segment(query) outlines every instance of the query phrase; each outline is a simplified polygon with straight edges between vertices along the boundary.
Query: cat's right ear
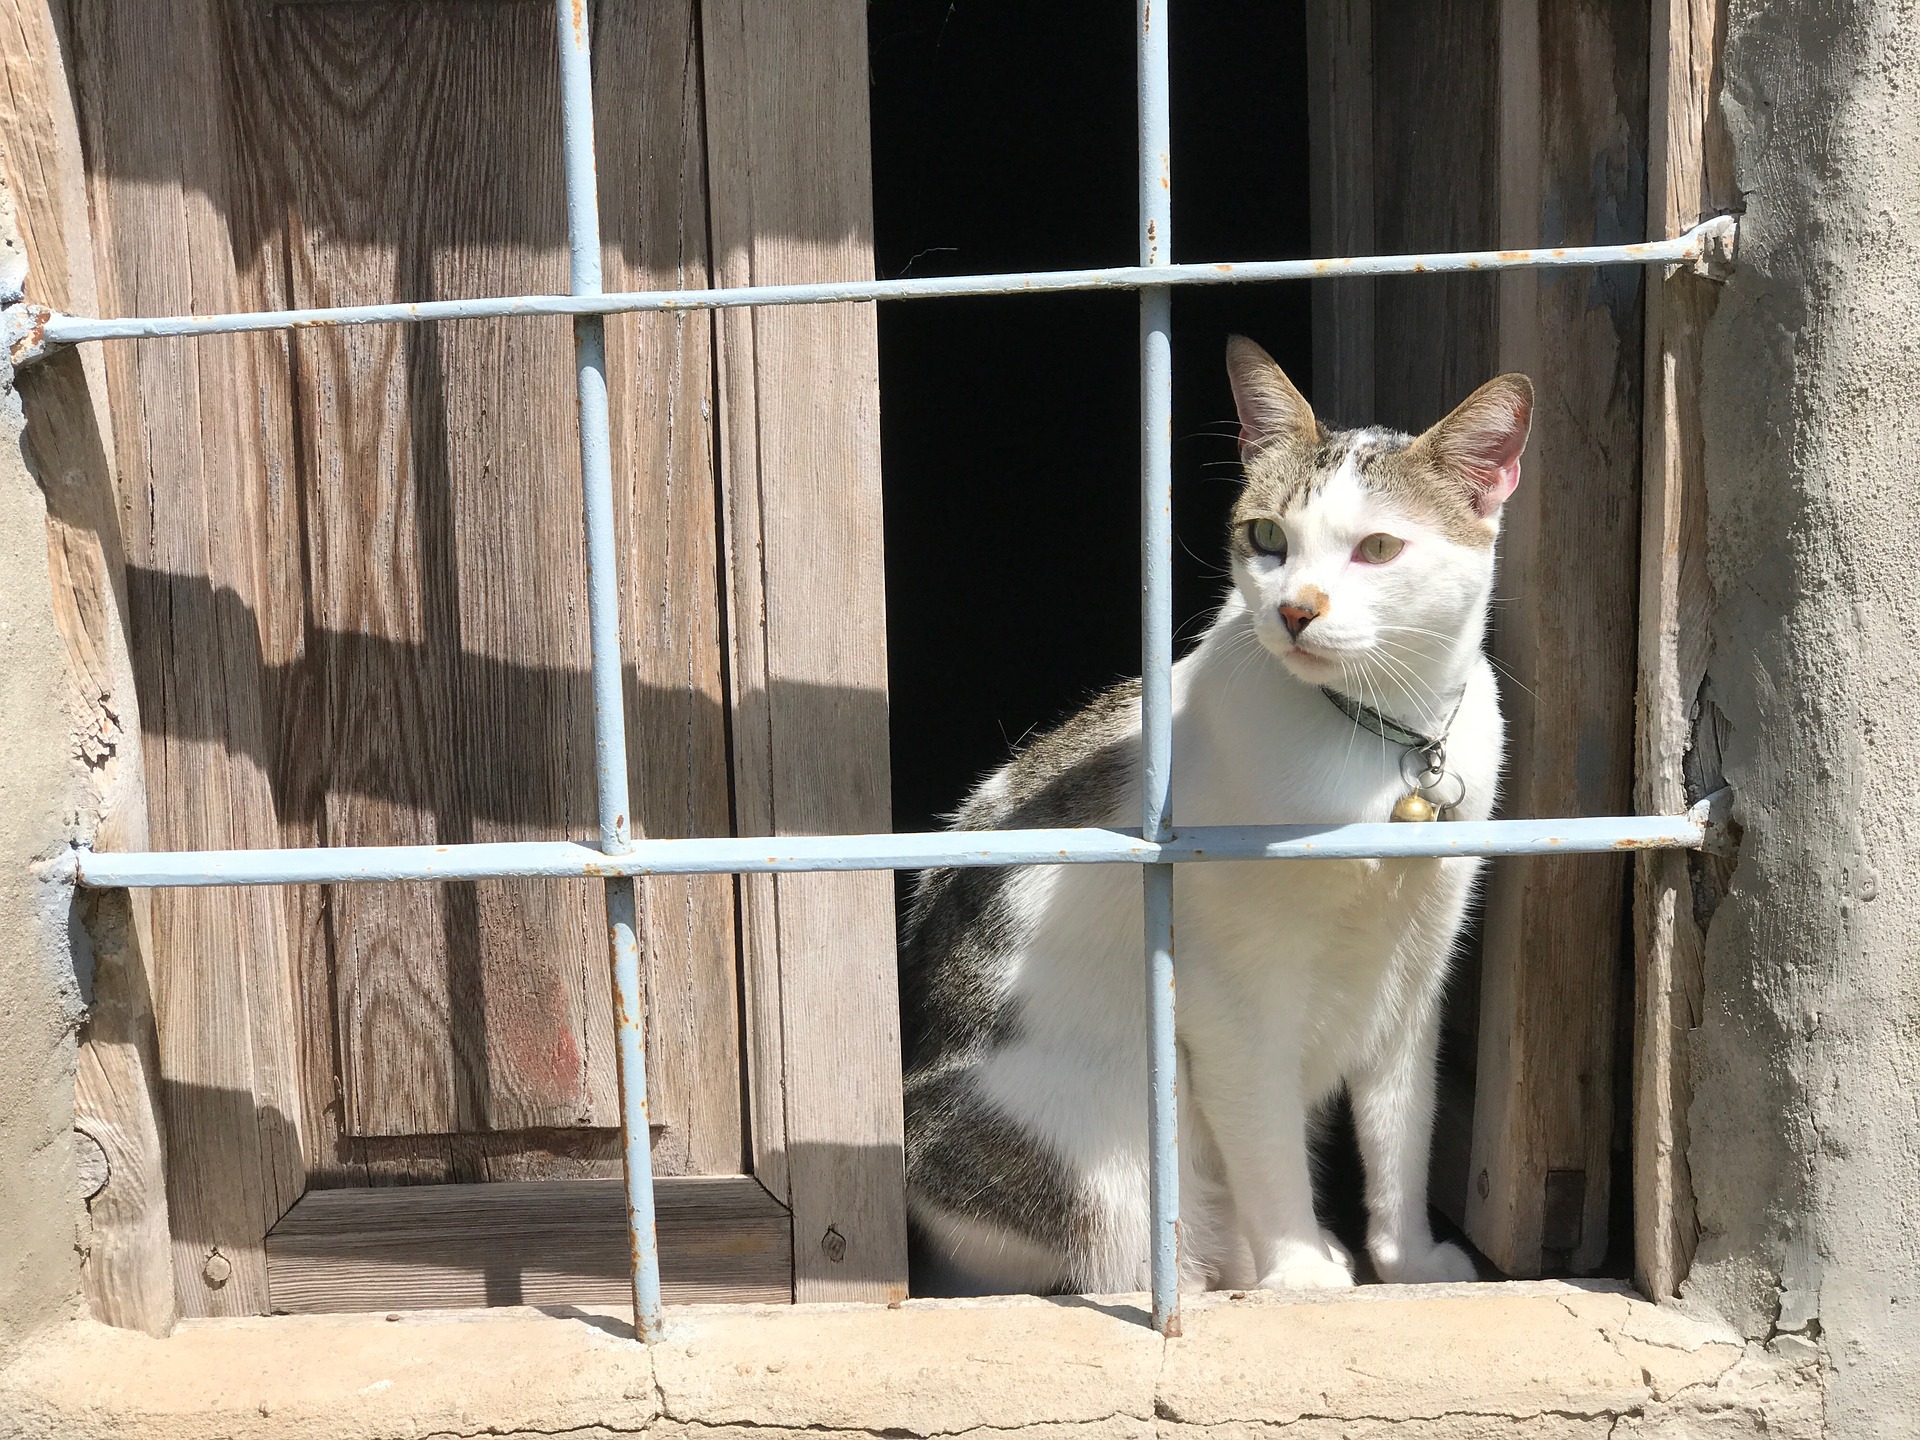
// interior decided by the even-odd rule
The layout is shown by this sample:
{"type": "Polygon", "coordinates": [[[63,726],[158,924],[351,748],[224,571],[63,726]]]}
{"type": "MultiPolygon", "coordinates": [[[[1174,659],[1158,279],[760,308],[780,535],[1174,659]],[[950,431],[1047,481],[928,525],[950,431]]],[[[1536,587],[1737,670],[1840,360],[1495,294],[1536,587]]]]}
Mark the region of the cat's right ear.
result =
{"type": "Polygon", "coordinates": [[[1262,347],[1246,337],[1234,335],[1227,342],[1226,360],[1240,425],[1239,446],[1243,461],[1274,446],[1313,446],[1321,437],[1321,428],[1310,407],[1280,367],[1262,347]]]}

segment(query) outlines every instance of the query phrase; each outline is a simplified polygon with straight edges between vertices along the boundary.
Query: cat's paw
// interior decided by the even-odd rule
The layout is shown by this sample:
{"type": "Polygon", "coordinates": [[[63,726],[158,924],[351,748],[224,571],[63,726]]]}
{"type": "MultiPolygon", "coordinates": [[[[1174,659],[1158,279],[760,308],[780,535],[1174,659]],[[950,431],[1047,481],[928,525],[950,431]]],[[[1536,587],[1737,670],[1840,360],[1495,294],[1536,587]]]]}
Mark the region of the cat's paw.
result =
{"type": "Polygon", "coordinates": [[[1315,1242],[1294,1242],[1283,1246],[1278,1260],[1258,1282],[1260,1289],[1342,1289],[1354,1286],[1351,1258],[1342,1245],[1329,1234],[1322,1232],[1315,1242]]]}
{"type": "Polygon", "coordinates": [[[1353,1254],[1338,1238],[1334,1233],[1325,1227],[1321,1227],[1319,1233],[1321,1244],[1331,1258],[1344,1265],[1350,1275],[1354,1272],[1355,1266],[1353,1254]]]}
{"type": "Polygon", "coordinates": [[[1460,1247],[1450,1242],[1431,1242],[1423,1248],[1405,1248],[1392,1242],[1377,1241],[1369,1243],[1369,1252],[1380,1279],[1388,1283],[1452,1283],[1472,1281],[1478,1278],[1475,1264],[1460,1247]]]}

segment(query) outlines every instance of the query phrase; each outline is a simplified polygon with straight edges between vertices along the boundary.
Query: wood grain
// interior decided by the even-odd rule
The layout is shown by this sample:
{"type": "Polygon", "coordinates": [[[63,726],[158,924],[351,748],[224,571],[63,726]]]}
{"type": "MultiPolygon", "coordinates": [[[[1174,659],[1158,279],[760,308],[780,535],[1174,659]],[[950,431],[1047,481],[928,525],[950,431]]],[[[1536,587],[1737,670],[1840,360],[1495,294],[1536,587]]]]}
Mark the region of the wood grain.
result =
{"type": "MultiPolygon", "coordinates": [[[[568,326],[505,321],[114,347],[106,352],[129,556],[127,607],[137,651],[156,844],[174,847],[584,837],[594,826],[577,439],[568,326]]],[[[442,1175],[576,1173],[566,1147],[510,1139],[605,1124],[616,1113],[603,917],[593,884],[503,883],[165,894],[157,900],[154,965],[166,1083],[178,1273],[188,1313],[250,1313],[267,1303],[260,1238],[306,1186],[442,1175]],[[198,1277],[216,1247],[235,1269],[217,1290],[198,1277]]],[[[565,288],[565,241],[550,11],[524,4],[263,7],[238,0],[192,0],[161,16],[131,0],[80,0],[75,51],[108,313],[164,313],[565,288]]],[[[708,325],[665,315],[611,324],[636,828],[646,834],[726,833],[729,818],[708,325]]],[[[706,282],[704,143],[693,9],[685,4],[606,8],[597,51],[609,283],[635,287],[706,282]]],[[[743,1159],[732,882],[722,877],[650,884],[649,994],[656,1166],[662,1171],[737,1172],[743,1159]]]]}
{"type": "MultiPolygon", "coordinates": [[[[1646,325],[1644,472],[1640,564],[1638,721],[1635,800],[1640,813],[1674,813],[1700,797],[1688,771],[1695,744],[1695,716],[1710,655],[1711,583],[1706,564],[1706,501],[1701,403],[1701,341],[1717,303],[1717,284],[1679,269],[1650,285],[1646,325]]],[[[1635,1279],[1653,1299],[1677,1294],[1691,1264],[1698,1233],[1688,1161],[1689,1031],[1699,1022],[1703,992],[1703,937],[1688,856],[1659,854],[1637,859],[1634,896],[1636,972],[1634,1107],[1635,1279]]],[[[1661,0],[1653,7],[1651,54],[1648,238],[1673,237],[1733,201],[1728,143],[1718,117],[1719,54],[1724,22],[1724,0],[1661,0]]]]}
{"type": "MultiPolygon", "coordinates": [[[[709,315],[679,314],[611,316],[607,323],[616,461],[622,468],[623,635],[628,668],[629,757],[636,834],[658,837],[714,836],[731,833],[722,608],[723,579],[716,479],[713,326],[709,315]]],[[[593,39],[601,83],[597,137],[609,288],[684,288],[711,284],[707,229],[708,179],[696,7],[692,0],[642,6],[602,5],[593,39]]],[[[678,1103],[653,1114],[668,1121],[654,1149],[656,1170],[670,1174],[738,1173],[748,1167],[742,1111],[742,1046],[734,876],[647,879],[649,1084],[678,1103]]]]}
{"type": "MultiPolygon", "coordinates": [[[[721,488],[723,499],[726,621],[729,646],[732,762],[735,830],[742,835],[775,834],[773,760],[769,707],[765,562],[763,544],[755,345],[756,311],[736,308],[713,312],[721,488]]],[[[775,1196],[790,1202],[786,1149],[786,1067],[776,884],[772,875],[737,876],[743,987],[746,1014],[749,1123],[753,1173],[775,1196]]],[[[716,151],[709,194],[716,285],[735,287],[754,283],[753,188],[750,168],[716,151]]],[[[703,50],[703,75],[710,145],[743,143],[750,77],[740,43],[720,44],[708,35],[703,50]]],[[[708,15],[710,26],[728,17],[708,15]]]]}
{"type": "MultiPolygon", "coordinates": [[[[760,558],[765,675],[735,672],[744,728],[759,721],[753,706],[764,705],[771,819],[777,833],[837,833],[887,826],[890,816],[875,323],[870,305],[756,311],[752,317],[753,396],[728,395],[729,458],[744,454],[750,413],[758,493],[757,515],[744,513],[736,475],[728,517],[756,524],[757,539],[734,535],[729,549],[760,558]]],[[[785,1083],[785,1165],[795,1227],[795,1295],[801,1300],[888,1300],[904,1294],[906,1277],[897,989],[891,881],[885,875],[779,876],[774,887],[785,1083]]],[[[863,6],[848,0],[803,6],[705,0],[702,7],[711,174],[738,188],[712,211],[721,272],[760,284],[870,276],[873,268],[863,6]]],[[[741,354],[735,330],[726,330],[729,378],[741,354]]],[[[742,789],[756,772],[738,771],[742,789]]]]}
{"type": "MultiPolygon", "coordinates": [[[[1499,281],[1499,367],[1529,372],[1539,397],[1521,487],[1506,507],[1495,653],[1513,682],[1504,687],[1510,755],[1502,811],[1511,816],[1623,814],[1632,797],[1633,603],[1637,584],[1642,285],[1638,270],[1620,268],[1588,273],[1508,272],[1499,281]]],[[[1493,868],[1486,899],[1468,1235],[1509,1275],[1592,1271],[1605,1255],[1613,1133],[1615,1000],[1621,981],[1625,872],[1620,860],[1594,858],[1509,860],[1493,868]]],[[[1500,10],[1500,244],[1613,244],[1639,239],[1643,224],[1637,184],[1645,153],[1645,11],[1624,0],[1582,0],[1566,6],[1504,0],[1500,10]]]]}
{"type": "MultiPolygon", "coordinates": [[[[591,770],[566,759],[591,752],[590,701],[579,661],[585,649],[570,346],[565,326],[479,325],[357,328],[297,336],[293,354],[301,420],[305,605],[315,637],[301,720],[312,725],[323,844],[403,844],[579,836],[592,816],[591,770]]],[[[263,26],[263,109],[282,117],[261,157],[285,190],[293,304],[308,305],[564,289],[566,268],[548,219],[562,202],[549,16],[528,5],[454,9],[422,4],[377,11],[304,9],[263,26]]],[[[468,885],[341,887],[329,898],[347,1129],[377,1135],[588,1123],[613,1111],[609,1073],[595,1087],[589,1052],[611,1046],[593,887],[513,880],[468,885]]]]}
{"type": "MultiPolygon", "coordinates": [[[[256,635],[223,623],[210,597],[226,591],[242,609],[265,603],[275,567],[261,545],[290,446],[283,339],[266,335],[211,342],[165,342],[108,349],[106,371],[129,566],[129,636],[136,661],[153,845],[170,849],[279,844],[271,782],[255,758],[269,752],[265,678],[270,659],[256,635]]],[[[185,1314],[256,1313],[266,1304],[262,1235],[303,1189],[290,955],[281,902],[269,893],[171,891],[153,897],[154,1007],[159,1030],[176,1290],[185,1314]],[[223,1284],[206,1280],[204,1264],[216,1249],[232,1268],[223,1284]]],[[[72,10],[79,109],[89,166],[101,307],[108,314],[251,308],[272,302],[271,271],[246,241],[257,223],[256,192],[235,182],[235,157],[226,123],[229,75],[220,62],[221,8],[211,0],[187,0],[165,9],[101,0],[72,10]]]]}
{"type": "MultiPolygon", "coordinates": [[[[299,1313],[453,1307],[496,1304],[573,1305],[631,1303],[623,1187],[618,1180],[548,1180],[537,1182],[310,1192],[267,1238],[267,1267],[274,1311],[299,1313]]],[[[783,1303],[789,1296],[792,1227],[785,1210],[751,1178],[680,1178],[659,1181],[656,1202],[663,1294],[667,1304],[734,1302],[783,1303]]]]}

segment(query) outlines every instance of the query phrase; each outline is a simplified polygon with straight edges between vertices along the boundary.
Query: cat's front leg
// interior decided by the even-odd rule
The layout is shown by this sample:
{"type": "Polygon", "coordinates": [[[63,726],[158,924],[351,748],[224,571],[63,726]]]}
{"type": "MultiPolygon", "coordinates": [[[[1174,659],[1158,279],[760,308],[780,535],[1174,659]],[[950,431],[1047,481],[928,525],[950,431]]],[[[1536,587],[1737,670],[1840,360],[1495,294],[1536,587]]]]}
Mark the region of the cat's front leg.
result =
{"type": "Polygon", "coordinates": [[[1221,1025],[1204,1045],[1190,1046],[1189,1057],[1196,1098],[1217,1143],[1236,1214],[1249,1247],[1258,1289],[1322,1289],[1351,1287],[1354,1283],[1351,1259],[1336,1240],[1322,1232],[1315,1216],[1306,1141],[1305,1110],[1298,1079],[1299,1063],[1273,1063],[1271,1042],[1259,1048],[1240,1025],[1221,1025]]]}
{"type": "Polygon", "coordinates": [[[1356,1130],[1365,1170],[1369,1254],[1381,1279],[1392,1284],[1467,1281],[1477,1278],[1473,1262],[1457,1245],[1433,1239],[1426,1207],[1433,1118],[1443,964],[1439,959],[1411,990],[1381,1052],[1348,1077],[1356,1130]]]}

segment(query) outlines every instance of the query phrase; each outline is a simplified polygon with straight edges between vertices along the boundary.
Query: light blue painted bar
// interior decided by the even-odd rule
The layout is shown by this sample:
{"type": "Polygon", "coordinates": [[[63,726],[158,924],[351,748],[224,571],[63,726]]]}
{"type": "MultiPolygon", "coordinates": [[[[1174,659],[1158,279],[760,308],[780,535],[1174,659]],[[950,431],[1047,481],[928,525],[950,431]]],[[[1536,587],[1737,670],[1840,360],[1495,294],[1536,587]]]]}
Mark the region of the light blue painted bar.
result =
{"type": "MultiPolygon", "coordinates": [[[[618,856],[632,844],[619,626],[619,599],[604,321],[600,313],[578,313],[574,319],[585,530],[598,819],[601,852],[618,856]]],[[[649,1343],[659,1339],[663,1322],[651,1162],[644,1013],[635,886],[631,876],[610,877],[605,886],[614,1004],[634,1322],[637,1339],[649,1343]]],[[[556,0],[571,281],[574,298],[593,298],[603,293],[588,9],[580,0],[556,0]]]]}
{"type": "Polygon", "coordinates": [[[1491,250],[1342,258],[1094,268],[985,275],[573,295],[526,295],[191,316],[96,318],[67,315],[23,303],[6,307],[6,338],[19,365],[55,346],[104,340],[199,336],[317,327],[461,320],[519,316],[557,316],[882,301],[1272,282],[1304,279],[1616,265],[1689,264],[1730,252],[1737,226],[1733,216],[1711,218],[1679,238],[1639,244],[1498,251],[1491,250]]]}
{"type": "MultiPolygon", "coordinates": [[[[1141,397],[1142,666],[1141,724],[1142,835],[1162,843],[1172,834],[1172,394],[1171,289],[1154,283],[1140,291],[1141,397]]],[[[1153,1327],[1168,1337],[1179,1335],[1179,1187],[1175,1013],[1173,865],[1147,864],[1142,875],[1147,1032],[1150,1219],[1150,1277],[1153,1327]]],[[[1170,0],[1138,0],[1139,250],[1142,268],[1165,267],[1171,258],[1170,117],[1168,34],[1170,0]]]]}
{"type": "Polygon", "coordinates": [[[1183,827],[1162,845],[1145,841],[1134,831],[1096,829],[961,831],[812,837],[639,839],[622,855],[566,841],[501,842],[457,845],[118,853],[73,849],[48,866],[49,876],[92,888],[131,888],[472,880],[518,877],[565,879],[662,874],[781,873],[1096,863],[1174,864],[1230,861],[1542,855],[1704,848],[1709,816],[1704,802],[1683,816],[1465,822],[1183,827]]]}

